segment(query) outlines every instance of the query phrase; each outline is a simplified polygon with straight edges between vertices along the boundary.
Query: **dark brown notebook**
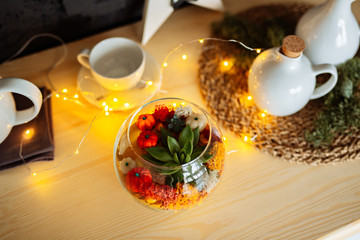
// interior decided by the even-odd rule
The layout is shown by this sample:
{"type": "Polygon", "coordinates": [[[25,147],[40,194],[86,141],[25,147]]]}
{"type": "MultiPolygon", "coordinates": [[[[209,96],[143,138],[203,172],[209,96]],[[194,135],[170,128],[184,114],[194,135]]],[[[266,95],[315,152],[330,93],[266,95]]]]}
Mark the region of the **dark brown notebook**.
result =
{"type": "MultiPolygon", "coordinates": [[[[40,161],[48,161],[54,159],[54,147],[53,132],[51,106],[51,98],[46,98],[51,92],[51,91],[45,88],[40,88],[43,96],[46,100],[43,103],[40,111],[37,117],[27,123],[13,127],[9,135],[0,145],[0,170],[16,166],[25,163],[23,162],[40,161]],[[20,157],[20,149],[22,140],[25,133],[29,128],[31,131],[28,137],[23,140],[21,155],[23,156],[24,160],[20,157]]],[[[14,94],[17,109],[19,110],[24,109],[32,105],[30,100],[20,95],[14,94]]]]}

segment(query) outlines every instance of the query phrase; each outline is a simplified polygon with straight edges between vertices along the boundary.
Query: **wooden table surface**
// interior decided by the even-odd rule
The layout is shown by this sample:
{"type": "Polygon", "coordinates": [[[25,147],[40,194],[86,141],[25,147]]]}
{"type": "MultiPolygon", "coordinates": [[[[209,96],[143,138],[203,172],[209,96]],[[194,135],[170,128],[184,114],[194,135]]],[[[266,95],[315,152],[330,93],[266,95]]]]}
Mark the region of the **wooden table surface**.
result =
{"type": "MultiPolygon", "coordinates": [[[[52,97],[53,124],[55,135],[55,162],[45,165],[30,165],[33,171],[61,164],[55,168],[40,172],[34,177],[25,165],[0,172],[0,239],[316,239],[334,230],[360,219],[360,160],[352,161],[337,166],[312,166],[293,164],[260,153],[234,136],[231,132],[222,128],[226,141],[227,152],[225,172],[216,190],[199,206],[191,210],[175,213],[167,213],[154,211],[140,205],[125,191],[117,180],[113,166],[113,147],[118,130],[129,112],[112,113],[108,116],[102,113],[96,118],[77,155],[67,159],[66,157],[73,154],[92,120],[100,110],[84,102],[85,107],[60,98],[52,97]]],[[[175,11],[144,48],[161,64],[167,54],[181,43],[210,36],[210,22],[223,18],[221,13],[194,6],[191,6],[175,11]]],[[[50,78],[57,89],[67,88],[70,94],[76,93],[77,76],[80,66],[76,60],[76,54],[84,47],[91,47],[102,39],[115,36],[126,37],[140,42],[139,33],[140,22],[121,27],[67,44],[68,54],[64,62],[50,73],[50,78]]],[[[39,86],[44,85],[46,71],[62,51],[60,46],[9,62],[0,67],[1,77],[13,76],[27,79],[39,86]]],[[[205,106],[196,78],[177,82],[164,80],[162,89],[168,91],[160,93],[159,97],[181,97],[205,106]]],[[[244,9],[252,5],[269,3],[265,1],[227,1],[226,6],[233,11],[244,9]]],[[[358,17],[359,3],[353,3],[354,11],[358,17]]]]}

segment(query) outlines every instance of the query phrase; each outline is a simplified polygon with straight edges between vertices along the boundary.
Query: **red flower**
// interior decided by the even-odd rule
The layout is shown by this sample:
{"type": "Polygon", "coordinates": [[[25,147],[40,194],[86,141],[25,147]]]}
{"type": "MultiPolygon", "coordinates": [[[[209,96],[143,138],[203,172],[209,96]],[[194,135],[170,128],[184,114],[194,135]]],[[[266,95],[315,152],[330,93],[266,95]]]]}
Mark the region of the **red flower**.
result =
{"type": "Polygon", "coordinates": [[[125,178],[125,181],[127,189],[132,191],[136,193],[144,191],[144,189],[148,188],[152,183],[152,177],[150,172],[148,169],[140,167],[136,167],[129,171],[125,178]]]}
{"type": "Polygon", "coordinates": [[[139,116],[137,121],[137,125],[140,130],[152,130],[156,123],[156,121],[153,115],[151,114],[143,114],[139,116]]]}
{"type": "Polygon", "coordinates": [[[167,118],[168,119],[174,118],[172,117],[175,115],[175,111],[173,110],[172,110],[168,113],[167,118]]]}
{"type": "Polygon", "coordinates": [[[151,131],[142,131],[138,137],[137,139],[137,143],[140,148],[144,149],[149,147],[153,147],[157,145],[159,139],[156,133],[151,131]]]}
{"type": "Polygon", "coordinates": [[[168,107],[167,107],[164,105],[156,105],[155,108],[155,110],[153,114],[156,120],[163,122],[165,122],[168,117],[169,111],[168,107]]]}

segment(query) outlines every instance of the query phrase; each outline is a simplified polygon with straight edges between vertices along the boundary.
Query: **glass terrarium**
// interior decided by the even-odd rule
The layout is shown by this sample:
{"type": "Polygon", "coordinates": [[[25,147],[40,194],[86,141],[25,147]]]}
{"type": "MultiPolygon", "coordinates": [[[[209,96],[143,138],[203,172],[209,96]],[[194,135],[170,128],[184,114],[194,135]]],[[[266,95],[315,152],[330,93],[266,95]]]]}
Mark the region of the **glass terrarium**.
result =
{"type": "Polygon", "coordinates": [[[188,209],[198,205],[214,190],[224,171],[225,151],[224,144],[221,132],[217,124],[206,111],[194,104],[185,100],[176,98],[165,98],[152,101],[144,105],[131,114],[123,124],[118,133],[114,149],[114,164],[117,177],[126,190],[139,202],[151,208],[165,210],[173,210],[188,209]]]}

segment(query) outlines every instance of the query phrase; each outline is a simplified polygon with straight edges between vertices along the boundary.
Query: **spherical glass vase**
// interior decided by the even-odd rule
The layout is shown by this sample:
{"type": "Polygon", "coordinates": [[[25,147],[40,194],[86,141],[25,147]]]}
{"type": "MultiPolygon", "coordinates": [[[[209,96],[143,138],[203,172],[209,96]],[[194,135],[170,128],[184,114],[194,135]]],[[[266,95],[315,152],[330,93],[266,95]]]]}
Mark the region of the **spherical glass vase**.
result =
{"type": "Polygon", "coordinates": [[[132,195],[138,202],[153,209],[166,210],[176,210],[188,209],[198,205],[215,189],[223,173],[225,157],[225,148],[221,132],[217,124],[205,110],[194,104],[185,100],[176,98],[164,98],[147,103],[132,113],[122,125],[117,136],[114,148],[114,164],[116,175],[126,191],[132,195]]]}

